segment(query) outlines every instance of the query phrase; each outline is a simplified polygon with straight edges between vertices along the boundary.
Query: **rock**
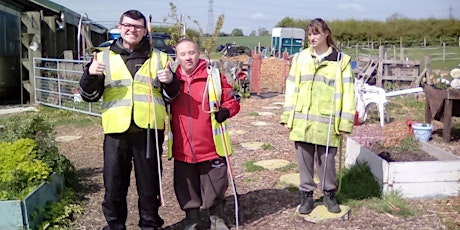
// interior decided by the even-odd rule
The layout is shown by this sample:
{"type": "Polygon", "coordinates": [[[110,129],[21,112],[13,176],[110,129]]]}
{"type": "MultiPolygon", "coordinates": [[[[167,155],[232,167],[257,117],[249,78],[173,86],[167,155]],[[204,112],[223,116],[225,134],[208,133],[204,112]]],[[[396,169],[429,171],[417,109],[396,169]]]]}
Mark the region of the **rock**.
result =
{"type": "Polygon", "coordinates": [[[56,142],[69,142],[81,139],[83,137],[81,136],[59,136],[57,137],[56,138],[56,142]]]}
{"type": "Polygon", "coordinates": [[[276,115],[274,113],[270,112],[258,112],[258,115],[263,116],[271,116],[276,115]]]}
{"type": "Polygon", "coordinates": [[[255,122],[251,122],[251,125],[256,126],[266,126],[270,125],[266,122],[261,121],[257,121],[255,122]]]}
{"type": "Polygon", "coordinates": [[[285,167],[286,166],[290,163],[289,161],[281,159],[271,159],[269,160],[263,160],[255,162],[254,165],[260,166],[264,168],[269,170],[273,170],[285,167]]]}
{"type": "Polygon", "coordinates": [[[246,142],[239,144],[244,148],[248,150],[258,150],[262,148],[260,147],[262,147],[264,143],[262,142],[246,142]]]}

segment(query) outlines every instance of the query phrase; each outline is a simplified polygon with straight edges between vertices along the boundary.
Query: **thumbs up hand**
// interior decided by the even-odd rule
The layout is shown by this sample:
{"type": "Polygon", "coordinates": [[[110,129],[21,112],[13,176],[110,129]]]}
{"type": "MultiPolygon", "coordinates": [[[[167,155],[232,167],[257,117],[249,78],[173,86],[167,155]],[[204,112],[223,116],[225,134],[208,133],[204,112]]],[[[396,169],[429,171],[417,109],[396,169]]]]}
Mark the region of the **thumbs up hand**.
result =
{"type": "Polygon", "coordinates": [[[173,78],[173,76],[170,67],[170,61],[168,61],[166,65],[166,68],[162,70],[157,71],[157,77],[160,82],[167,84],[172,82],[173,78]]]}
{"type": "Polygon", "coordinates": [[[104,69],[105,71],[106,65],[103,63],[101,63],[97,61],[97,53],[95,52],[93,52],[93,57],[94,57],[92,62],[88,70],[90,75],[95,75],[102,76],[103,74],[104,69]]]}

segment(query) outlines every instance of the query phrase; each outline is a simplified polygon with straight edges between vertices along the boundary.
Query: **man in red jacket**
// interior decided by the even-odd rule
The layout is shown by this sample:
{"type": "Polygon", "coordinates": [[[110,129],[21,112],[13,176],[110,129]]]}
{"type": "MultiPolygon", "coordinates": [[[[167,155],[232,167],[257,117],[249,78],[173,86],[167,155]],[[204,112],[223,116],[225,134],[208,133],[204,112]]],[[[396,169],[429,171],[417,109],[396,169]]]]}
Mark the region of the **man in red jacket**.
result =
{"type": "Polygon", "coordinates": [[[240,109],[239,98],[232,87],[221,73],[213,74],[216,69],[210,67],[208,62],[200,57],[200,53],[197,43],[190,39],[182,39],[176,46],[176,60],[180,63],[174,73],[181,84],[181,92],[171,104],[171,124],[174,142],[170,154],[174,159],[174,183],[175,193],[181,208],[186,212],[185,229],[203,229],[198,227],[199,221],[199,210],[201,206],[210,211],[211,229],[228,229],[223,219],[224,211],[224,196],[228,187],[227,168],[227,156],[231,154],[231,148],[225,124],[225,120],[237,114],[240,109]]]}

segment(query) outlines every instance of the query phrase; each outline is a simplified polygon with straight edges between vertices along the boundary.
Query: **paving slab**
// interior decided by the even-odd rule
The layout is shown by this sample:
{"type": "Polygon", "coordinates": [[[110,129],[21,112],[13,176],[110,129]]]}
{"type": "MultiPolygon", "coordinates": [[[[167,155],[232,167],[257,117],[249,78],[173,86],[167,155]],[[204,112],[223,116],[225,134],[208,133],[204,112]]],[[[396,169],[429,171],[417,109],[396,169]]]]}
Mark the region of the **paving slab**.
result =
{"type": "Polygon", "coordinates": [[[264,143],[262,142],[244,142],[239,144],[244,148],[248,150],[257,150],[261,149],[264,143]]]}
{"type": "Polygon", "coordinates": [[[57,136],[56,138],[56,142],[69,142],[81,139],[83,137],[81,136],[76,136],[68,135],[66,136],[57,136]]]}
{"type": "Polygon", "coordinates": [[[272,112],[258,112],[258,115],[261,116],[271,116],[276,115],[272,112]]]}
{"type": "Polygon", "coordinates": [[[348,220],[349,218],[350,211],[350,207],[342,205],[340,205],[341,211],[340,213],[333,213],[329,212],[325,206],[322,203],[318,204],[319,202],[315,202],[316,207],[314,209],[311,213],[306,215],[298,213],[299,206],[298,205],[295,211],[295,215],[302,217],[305,220],[309,222],[316,223],[320,223],[325,221],[338,220],[348,220]]]}
{"type": "Polygon", "coordinates": [[[266,169],[270,170],[274,170],[285,167],[285,166],[289,165],[290,162],[286,160],[280,159],[271,159],[267,160],[263,160],[255,162],[254,165],[260,166],[266,169]]]}
{"type": "Polygon", "coordinates": [[[251,125],[256,126],[268,126],[269,124],[269,123],[261,121],[257,121],[255,122],[251,122],[251,125]]]}

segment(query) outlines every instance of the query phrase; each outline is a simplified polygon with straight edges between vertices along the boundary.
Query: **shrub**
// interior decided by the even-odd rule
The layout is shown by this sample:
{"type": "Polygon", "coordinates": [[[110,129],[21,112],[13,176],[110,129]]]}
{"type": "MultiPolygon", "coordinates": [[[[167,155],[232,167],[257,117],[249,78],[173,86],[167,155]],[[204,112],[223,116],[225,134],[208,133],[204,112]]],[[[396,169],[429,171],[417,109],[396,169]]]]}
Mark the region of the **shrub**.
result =
{"type": "Polygon", "coordinates": [[[38,159],[37,160],[36,151],[37,147],[32,139],[20,139],[14,143],[6,142],[0,143],[0,162],[3,162],[0,166],[0,200],[7,200],[22,199],[48,178],[52,170],[46,163],[38,159]]]}

